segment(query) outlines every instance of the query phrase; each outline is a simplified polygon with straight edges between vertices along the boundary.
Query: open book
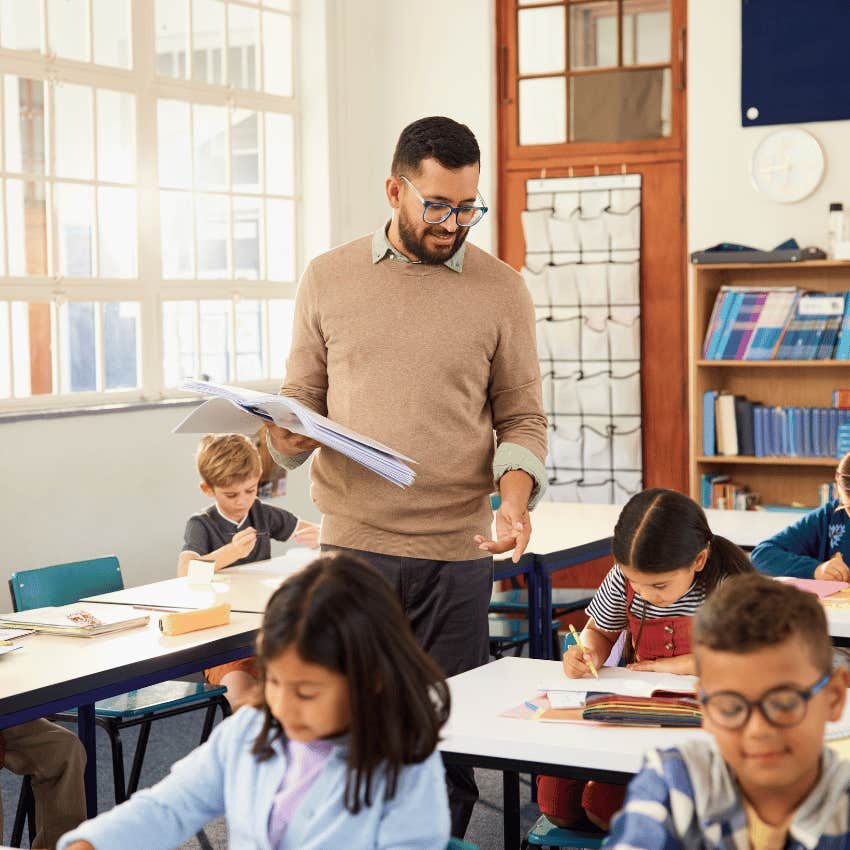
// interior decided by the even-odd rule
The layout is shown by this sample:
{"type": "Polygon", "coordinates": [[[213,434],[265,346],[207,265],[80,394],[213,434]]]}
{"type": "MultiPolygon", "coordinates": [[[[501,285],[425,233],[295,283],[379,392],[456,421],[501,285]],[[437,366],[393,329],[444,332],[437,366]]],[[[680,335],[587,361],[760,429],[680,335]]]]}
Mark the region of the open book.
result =
{"type": "Polygon", "coordinates": [[[539,690],[550,694],[562,692],[575,693],[612,693],[618,695],[648,697],[659,691],[693,695],[697,687],[697,676],[631,670],[618,667],[601,667],[599,671],[599,679],[588,677],[577,679],[561,676],[540,684],[539,690]]]}
{"type": "Polygon", "coordinates": [[[47,607],[0,615],[0,626],[7,628],[18,627],[54,634],[89,637],[146,625],[149,621],[149,615],[141,615],[126,606],[88,606],[82,603],[75,603],[66,606],[47,607]]]}
{"type": "Polygon", "coordinates": [[[308,436],[323,445],[340,452],[394,484],[402,488],[412,485],[416,474],[405,462],[416,463],[412,459],[372,439],[362,435],[315,412],[290,397],[262,393],[252,390],[202,381],[186,381],[181,389],[214,396],[194,410],[174,428],[173,433],[230,433],[255,434],[264,422],[272,422],[291,431],[308,436]]]}

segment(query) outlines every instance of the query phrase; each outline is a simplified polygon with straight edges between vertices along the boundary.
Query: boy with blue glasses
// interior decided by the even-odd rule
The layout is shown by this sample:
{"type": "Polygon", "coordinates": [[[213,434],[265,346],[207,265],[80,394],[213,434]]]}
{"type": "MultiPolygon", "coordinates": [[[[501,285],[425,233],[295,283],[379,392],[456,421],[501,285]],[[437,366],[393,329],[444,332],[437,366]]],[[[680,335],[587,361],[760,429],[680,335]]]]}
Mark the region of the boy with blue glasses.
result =
{"type": "Polygon", "coordinates": [[[815,596],[758,575],[744,575],[727,580],[697,613],[692,628],[705,728],[714,739],[692,741],[671,750],[650,752],[641,773],[631,782],[623,809],[615,818],[605,847],[719,850],[748,847],[758,850],[806,850],[850,847],[850,762],[842,761],[824,745],[825,723],[842,718],[849,678],[844,668],[832,669],[832,651],[824,611],[815,596]]]}

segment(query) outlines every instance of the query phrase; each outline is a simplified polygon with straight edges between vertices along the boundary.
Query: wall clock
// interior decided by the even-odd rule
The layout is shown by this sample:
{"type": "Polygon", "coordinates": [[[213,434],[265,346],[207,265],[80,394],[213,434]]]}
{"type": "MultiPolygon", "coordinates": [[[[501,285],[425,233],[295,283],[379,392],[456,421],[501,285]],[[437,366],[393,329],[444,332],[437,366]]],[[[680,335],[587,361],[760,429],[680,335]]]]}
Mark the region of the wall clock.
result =
{"type": "Polygon", "coordinates": [[[769,199],[781,203],[791,203],[801,200],[811,194],[819,184],[825,171],[825,160],[823,151],[818,141],[808,132],[800,128],[792,127],[773,131],[764,137],[757,146],[752,156],[750,172],[754,187],[769,199]]]}

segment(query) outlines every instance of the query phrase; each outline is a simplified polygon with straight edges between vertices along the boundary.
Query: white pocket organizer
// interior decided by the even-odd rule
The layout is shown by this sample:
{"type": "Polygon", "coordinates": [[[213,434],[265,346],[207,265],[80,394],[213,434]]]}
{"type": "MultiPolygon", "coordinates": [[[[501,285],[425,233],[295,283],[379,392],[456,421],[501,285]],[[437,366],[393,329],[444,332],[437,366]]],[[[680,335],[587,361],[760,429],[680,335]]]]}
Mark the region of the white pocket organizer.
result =
{"type": "Polygon", "coordinates": [[[610,437],[606,433],[601,433],[590,427],[582,426],[582,450],[583,470],[588,471],[609,471],[612,466],[612,446],[610,437]]]}
{"type": "Polygon", "coordinates": [[[611,304],[622,304],[635,305],[639,303],[640,296],[639,289],[639,262],[631,263],[613,263],[607,266],[608,270],[608,288],[611,304]]]}
{"type": "Polygon", "coordinates": [[[607,305],[609,301],[609,295],[607,277],[608,264],[581,264],[576,267],[576,278],[579,298],[581,305],[607,305]]]}
{"type": "Polygon", "coordinates": [[[529,210],[547,209],[549,210],[553,209],[554,199],[553,193],[536,193],[532,194],[527,194],[526,208],[529,210]]]}
{"type": "Polygon", "coordinates": [[[556,414],[565,415],[576,415],[580,412],[581,406],[577,389],[580,376],[580,370],[569,371],[570,364],[559,363],[555,375],[552,380],[553,390],[553,409],[556,414]],[[563,370],[563,377],[559,374],[563,370]]]}
{"type": "Polygon", "coordinates": [[[640,426],[629,422],[615,422],[611,436],[613,452],[613,467],[618,470],[640,470],[642,466],[642,451],[641,430],[640,426]]]}
{"type": "Polygon", "coordinates": [[[578,486],[578,500],[583,503],[607,504],[611,503],[613,490],[612,483],[608,478],[606,473],[600,473],[596,475],[589,474],[584,477],[578,486]]]}
{"type": "Polygon", "coordinates": [[[608,362],[611,358],[609,352],[607,312],[606,308],[586,308],[584,317],[581,323],[581,358],[583,362],[608,362]]]}
{"type": "Polygon", "coordinates": [[[567,252],[576,253],[580,251],[581,247],[575,218],[571,219],[562,219],[549,216],[547,223],[549,243],[553,252],[567,252]]]}
{"type": "Polygon", "coordinates": [[[545,315],[544,311],[539,311],[544,315],[538,315],[535,326],[536,334],[538,356],[538,360],[543,361],[549,361],[552,357],[549,345],[547,329],[548,321],[545,315]]]}
{"type": "Polygon", "coordinates": [[[640,360],[640,325],[638,308],[620,308],[612,308],[612,316],[608,322],[608,335],[611,360],[640,360]]]}
{"type": "Polygon", "coordinates": [[[603,258],[607,258],[607,253],[609,249],[609,238],[605,218],[601,216],[590,218],[578,218],[578,231],[583,253],[594,252],[603,252],[603,258]]]}
{"type": "Polygon", "coordinates": [[[582,435],[580,426],[577,419],[568,424],[559,425],[557,431],[549,431],[549,455],[551,467],[558,469],[581,469],[582,461],[582,435]]]}
{"type": "Polygon", "coordinates": [[[610,194],[608,190],[592,190],[580,192],[580,201],[581,217],[587,219],[599,217],[608,206],[610,202],[610,194]]]}
{"type": "Polygon", "coordinates": [[[563,220],[571,217],[579,210],[580,202],[580,194],[577,192],[559,192],[554,195],[554,216],[563,220]]]}
{"type": "Polygon", "coordinates": [[[582,320],[576,311],[554,311],[552,320],[543,322],[550,357],[555,360],[578,360],[580,356],[579,346],[582,320]]]}
{"type": "Polygon", "coordinates": [[[574,480],[559,482],[561,481],[550,482],[547,492],[547,497],[550,501],[557,502],[579,502],[578,487],[578,479],[574,480]]]}
{"type": "Polygon", "coordinates": [[[535,306],[544,307],[549,307],[551,303],[548,286],[548,266],[544,266],[541,270],[536,272],[524,266],[521,272],[531,295],[532,302],[535,306]]]}
{"type": "Polygon", "coordinates": [[[643,481],[641,472],[617,472],[614,477],[614,504],[625,504],[630,498],[643,489],[643,481]]]}
{"type": "Polygon", "coordinates": [[[551,216],[551,211],[547,209],[524,210],[521,214],[525,242],[526,254],[525,264],[532,272],[539,273],[550,260],[550,247],[548,239],[547,219],[551,216]]]}
{"type": "Polygon", "coordinates": [[[605,225],[609,236],[609,245],[611,250],[624,251],[634,251],[638,249],[640,244],[640,208],[636,207],[625,213],[617,213],[609,211],[604,214],[605,225]]]}
{"type": "Polygon", "coordinates": [[[548,266],[548,286],[553,305],[559,307],[572,307],[580,305],[577,284],[577,265],[573,263],[548,266]]]}
{"type": "Polygon", "coordinates": [[[579,410],[584,417],[595,416],[608,416],[611,412],[610,377],[608,372],[604,371],[593,375],[588,375],[577,381],[576,388],[579,404],[579,410]]]}
{"type": "Polygon", "coordinates": [[[610,201],[609,210],[618,213],[626,213],[631,211],[640,205],[641,197],[641,189],[612,189],[610,193],[610,201]]]}
{"type": "Polygon", "coordinates": [[[639,370],[629,371],[634,365],[630,363],[613,363],[610,381],[611,413],[616,416],[640,416],[641,410],[641,395],[640,374],[639,370]]]}

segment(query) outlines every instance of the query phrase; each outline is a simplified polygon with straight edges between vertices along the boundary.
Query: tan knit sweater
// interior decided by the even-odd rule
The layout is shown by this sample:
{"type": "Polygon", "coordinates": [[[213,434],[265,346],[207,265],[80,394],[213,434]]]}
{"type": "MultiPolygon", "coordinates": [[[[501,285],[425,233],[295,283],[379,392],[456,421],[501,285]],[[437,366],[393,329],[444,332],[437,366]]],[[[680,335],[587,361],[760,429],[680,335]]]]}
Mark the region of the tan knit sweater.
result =
{"type": "Polygon", "coordinates": [[[373,264],[370,237],[363,237],[312,260],[300,284],[296,300],[293,336],[282,393],[416,460],[416,482],[404,491],[334,451],[318,449],[311,466],[312,498],[323,515],[322,543],[400,556],[456,561],[482,557],[472,537],[489,534],[492,515],[487,495],[493,490],[494,428],[498,443],[509,442],[525,447],[542,462],[546,452],[546,421],[543,414],[532,302],[521,276],[501,261],[468,243],[461,274],[441,265],[408,264],[388,259],[373,264]]]}

